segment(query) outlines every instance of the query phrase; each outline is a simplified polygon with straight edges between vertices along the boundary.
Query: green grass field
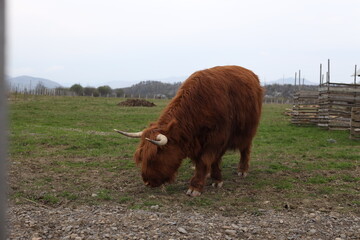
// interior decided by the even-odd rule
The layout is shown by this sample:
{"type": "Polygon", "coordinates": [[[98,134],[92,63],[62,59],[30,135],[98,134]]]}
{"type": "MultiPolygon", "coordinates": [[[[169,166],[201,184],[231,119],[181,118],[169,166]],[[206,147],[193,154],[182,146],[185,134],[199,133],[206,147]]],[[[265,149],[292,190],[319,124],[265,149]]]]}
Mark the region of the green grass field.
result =
{"type": "Polygon", "coordinates": [[[289,124],[289,117],[282,114],[289,105],[264,105],[262,119],[258,133],[253,145],[251,165],[248,178],[240,179],[235,173],[240,154],[229,151],[223,158],[224,188],[215,190],[208,183],[203,194],[197,198],[191,198],[185,195],[193,171],[189,160],[184,160],[175,183],[167,185],[164,190],[147,188],[143,185],[139,171],[132,159],[139,140],[124,137],[111,130],[115,128],[127,131],[140,131],[157,118],[168,102],[167,100],[153,100],[157,106],[152,108],[138,107],[120,107],[116,104],[123,99],[109,98],[31,96],[27,98],[18,98],[10,101],[10,196],[13,202],[20,204],[28,202],[53,206],[79,204],[121,204],[130,208],[150,209],[153,205],[159,205],[159,211],[177,206],[183,209],[194,209],[198,211],[215,210],[230,215],[245,211],[261,213],[261,209],[279,209],[288,208],[295,209],[308,208],[329,211],[335,209],[360,213],[360,142],[349,140],[349,133],[342,131],[328,131],[313,127],[300,127],[289,124]]]}

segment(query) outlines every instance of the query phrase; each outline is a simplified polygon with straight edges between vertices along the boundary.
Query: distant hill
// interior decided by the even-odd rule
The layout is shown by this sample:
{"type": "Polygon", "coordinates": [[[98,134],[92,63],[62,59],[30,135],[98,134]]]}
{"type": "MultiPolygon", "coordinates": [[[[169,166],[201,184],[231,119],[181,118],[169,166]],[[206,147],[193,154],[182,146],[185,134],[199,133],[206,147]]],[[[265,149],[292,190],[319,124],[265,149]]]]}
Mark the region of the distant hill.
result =
{"type": "MultiPolygon", "coordinates": [[[[268,82],[266,82],[266,85],[277,84],[283,85],[284,84],[289,84],[294,85],[295,78],[290,77],[288,78],[283,78],[268,82]]],[[[318,83],[316,83],[309,81],[306,79],[304,81],[304,85],[318,85],[318,83]]],[[[301,79],[301,85],[303,85],[303,79],[301,79]]],[[[296,85],[298,85],[298,81],[300,81],[297,79],[296,85]]]]}
{"type": "Polygon", "coordinates": [[[15,77],[13,78],[9,77],[7,78],[10,89],[16,89],[20,90],[20,91],[25,89],[30,90],[34,90],[38,84],[41,84],[45,87],[49,89],[53,89],[58,87],[62,87],[60,84],[51,80],[46,79],[42,78],[38,78],[29,76],[18,76],[20,77],[15,77]]]}
{"type": "MultiPolygon", "coordinates": [[[[146,82],[150,81],[155,82],[161,82],[167,84],[171,84],[185,81],[188,78],[185,76],[178,76],[176,77],[170,77],[158,79],[154,79],[142,81],[140,82],[146,82]]],[[[111,87],[112,88],[129,88],[130,85],[131,87],[133,82],[127,81],[111,81],[109,82],[105,82],[104,85],[107,85],[111,87]]]]}
{"type": "Polygon", "coordinates": [[[181,84],[181,82],[173,83],[163,83],[159,81],[142,81],[141,83],[135,84],[130,87],[126,88],[123,88],[124,93],[129,97],[140,97],[144,98],[148,96],[149,97],[159,96],[162,97],[172,98],[176,93],[181,84]]]}

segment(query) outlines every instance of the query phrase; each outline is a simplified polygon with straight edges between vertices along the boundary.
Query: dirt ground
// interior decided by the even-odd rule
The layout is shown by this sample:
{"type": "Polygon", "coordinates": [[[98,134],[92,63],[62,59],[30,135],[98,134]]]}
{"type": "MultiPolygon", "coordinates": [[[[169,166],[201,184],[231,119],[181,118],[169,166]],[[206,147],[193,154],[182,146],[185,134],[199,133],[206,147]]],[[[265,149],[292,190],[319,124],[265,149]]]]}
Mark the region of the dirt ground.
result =
{"type": "MultiPolygon", "coordinates": [[[[330,179],[340,173],[333,171],[320,171],[291,173],[284,171],[275,172],[270,174],[254,168],[247,178],[239,178],[236,173],[236,165],[227,165],[222,169],[225,175],[224,186],[219,189],[211,187],[211,181],[206,186],[203,195],[194,199],[185,195],[192,170],[191,165],[184,163],[182,173],[175,182],[167,186],[165,191],[145,187],[138,171],[132,164],[127,167],[127,161],[117,161],[118,157],[98,158],[87,157],[73,158],[68,163],[66,158],[59,156],[44,158],[13,160],[11,165],[9,182],[11,197],[9,201],[8,218],[9,239],[29,239],[34,240],[57,239],[73,239],[78,240],[97,239],[260,239],[292,240],[299,239],[331,240],[360,239],[360,219],[359,208],[356,203],[360,185],[355,186],[352,177],[347,185],[354,186],[352,195],[340,185],[339,178],[325,184],[304,184],[304,181],[314,175],[320,175],[330,179]],[[259,178],[265,180],[270,178],[274,181],[291,177],[293,185],[292,189],[282,185],[278,189],[266,181],[260,187],[253,184],[259,178]],[[332,186],[340,192],[320,192],[319,187],[323,191],[332,186]],[[313,197],[308,193],[316,193],[313,197]],[[108,165],[112,168],[101,167],[108,165]]],[[[350,170],[341,170],[342,174],[349,176],[357,173],[350,170]]]]}
{"type": "Polygon", "coordinates": [[[244,213],[238,216],[227,217],[213,212],[201,213],[194,211],[184,211],[180,208],[171,208],[163,209],[158,206],[152,206],[150,210],[132,210],[120,205],[83,206],[71,207],[48,207],[31,203],[19,205],[10,205],[9,212],[9,239],[30,239],[34,240],[47,239],[73,239],[77,240],[90,239],[260,239],[274,239],[279,240],[286,239],[304,239],[331,240],[360,239],[360,217],[350,214],[345,215],[337,212],[323,212],[310,210],[284,211],[265,210],[255,214],[244,213]]]}
{"type": "MultiPolygon", "coordinates": [[[[210,183],[206,186],[205,193],[197,198],[190,198],[184,194],[187,188],[188,177],[180,178],[168,187],[167,192],[163,192],[159,189],[145,188],[137,171],[131,170],[112,171],[95,169],[83,172],[71,166],[66,170],[64,165],[56,165],[57,159],[48,158],[12,163],[10,180],[11,190],[21,192],[20,196],[14,195],[9,203],[8,216],[9,239],[29,239],[33,240],[54,239],[74,239],[78,240],[93,239],[257,239],[302,239],[333,240],[360,239],[360,216],[355,206],[344,206],[340,204],[347,195],[334,195],[334,199],[322,194],[323,198],[303,199],[293,198],[289,201],[281,198],[299,191],[298,186],[292,189],[278,190],[263,188],[256,189],[252,185],[251,173],[246,179],[238,178],[234,169],[227,167],[224,171],[234,171],[234,175],[225,180],[224,188],[218,189],[212,188],[210,183]],[[79,198],[72,202],[65,197],[59,202],[52,202],[49,193],[70,192],[79,191],[79,198]],[[97,189],[108,189],[111,196],[101,195],[105,192],[93,192],[97,189]],[[75,191],[74,186],[79,187],[75,191]]],[[[95,159],[87,158],[71,162],[92,163],[95,159]]],[[[273,180],[285,173],[272,173],[273,180]]],[[[308,178],[303,174],[299,173],[299,179],[308,178]]],[[[307,191],[314,191],[309,184],[307,191]]],[[[259,172],[256,177],[264,177],[259,172]]],[[[113,159],[107,159],[110,163],[113,159]]]]}
{"type": "MultiPolygon", "coordinates": [[[[9,204],[8,214],[9,218],[9,239],[29,239],[33,240],[56,239],[73,239],[77,240],[94,239],[226,239],[274,239],[278,240],[299,239],[333,240],[360,239],[360,215],[338,206],[329,199],[325,201],[304,199],[292,202],[284,206],[283,202],[279,203],[273,202],[280,199],[275,192],[266,191],[262,193],[254,190],[249,190],[246,181],[236,178],[226,181],[223,189],[215,189],[210,186],[206,186],[206,192],[200,198],[190,198],[184,194],[187,185],[185,180],[180,180],[172,185],[174,192],[162,192],[158,189],[145,188],[141,182],[137,180],[137,175],[127,174],[122,173],[122,178],[134,179],[115,189],[123,194],[127,193],[131,197],[127,202],[105,201],[93,202],[89,199],[85,199],[85,203],[78,202],[74,204],[65,201],[54,204],[45,201],[38,192],[39,199],[35,200],[20,197],[12,200],[9,204]],[[239,204],[243,204],[247,207],[251,206],[257,210],[245,211],[237,211],[240,207],[236,202],[228,203],[226,199],[230,199],[235,195],[239,200],[239,204]],[[254,202],[244,202],[240,195],[260,195],[254,202]],[[232,180],[238,187],[240,191],[233,191],[232,180]],[[282,209],[276,208],[277,204],[281,205],[282,209]],[[224,196],[219,200],[218,195],[224,196]]],[[[39,166],[26,173],[22,173],[17,179],[25,178],[30,182],[42,177],[42,173],[48,177],[52,174],[57,179],[56,184],[50,186],[58,191],[67,184],[65,179],[76,179],[80,184],[84,181],[93,181],[103,187],[107,185],[116,186],[115,180],[119,176],[113,173],[91,171],[92,179],[85,176],[71,176],[71,172],[67,175],[56,176],[56,173],[46,173],[39,166]]],[[[84,189],[81,195],[88,195],[94,198],[89,190],[84,189]]]]}
{"type": "Polygon", "coordinates": [[[126,106],[130,107],[139,106],[148,107],[152,107],[156,106],[155,104],[146,100],[142,99],[128,99],[122,102],[118,103],[118,106],[126,106]]]}

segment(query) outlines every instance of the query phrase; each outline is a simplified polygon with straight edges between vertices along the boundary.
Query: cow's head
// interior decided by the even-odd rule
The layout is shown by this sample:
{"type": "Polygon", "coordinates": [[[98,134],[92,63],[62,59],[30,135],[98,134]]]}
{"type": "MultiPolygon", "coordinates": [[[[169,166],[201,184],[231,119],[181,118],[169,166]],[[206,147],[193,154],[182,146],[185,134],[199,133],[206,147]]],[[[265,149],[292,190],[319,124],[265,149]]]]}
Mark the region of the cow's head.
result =
{"type": "Polygon", "coordinates": [[[129,137],[141,138],[141,141],[135,153],[134,158],[137,165],[141,167],[141,172],[144,183],[148,186],[155,187],[161,186],[162,184],[174,181],[178,169],[184,156],[183,152],[171,136],[166,136],[169,132],[167,128],[162,130],[158,127],[153,125],[141,132],[135,133],[130,133],[114,130],[129,137]]]}

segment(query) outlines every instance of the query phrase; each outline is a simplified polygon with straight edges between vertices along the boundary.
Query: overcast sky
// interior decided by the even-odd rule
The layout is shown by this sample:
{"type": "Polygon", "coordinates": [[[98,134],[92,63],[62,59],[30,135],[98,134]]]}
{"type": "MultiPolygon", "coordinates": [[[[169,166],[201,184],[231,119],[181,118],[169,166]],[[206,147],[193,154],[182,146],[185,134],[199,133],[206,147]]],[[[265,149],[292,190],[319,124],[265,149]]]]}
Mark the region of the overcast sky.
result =
{"type": "Polygon", "coordinates": [[[327,64],[327,58],[331,58],[331,73],[332,81],[351,82],[355,64],[360,65],[360,0],[272,0],[253,0],[249,1],[233,0],[7,0],[8,34],[8,73],[11,77],[26,75],[51,79],[65,86],[79,83],[85,86],[98,86],[108,82],[119,81],[123,88],[143,80],[164,79],[171,77],[186,77],[195,71],[219,65],[239,65],[253,70],[260,78],[262,82],[268,82],[285,77],[293,77],[295,72],[301,69],[303,77],[317,83],[319,79],[319,63],[327,64]]]}

